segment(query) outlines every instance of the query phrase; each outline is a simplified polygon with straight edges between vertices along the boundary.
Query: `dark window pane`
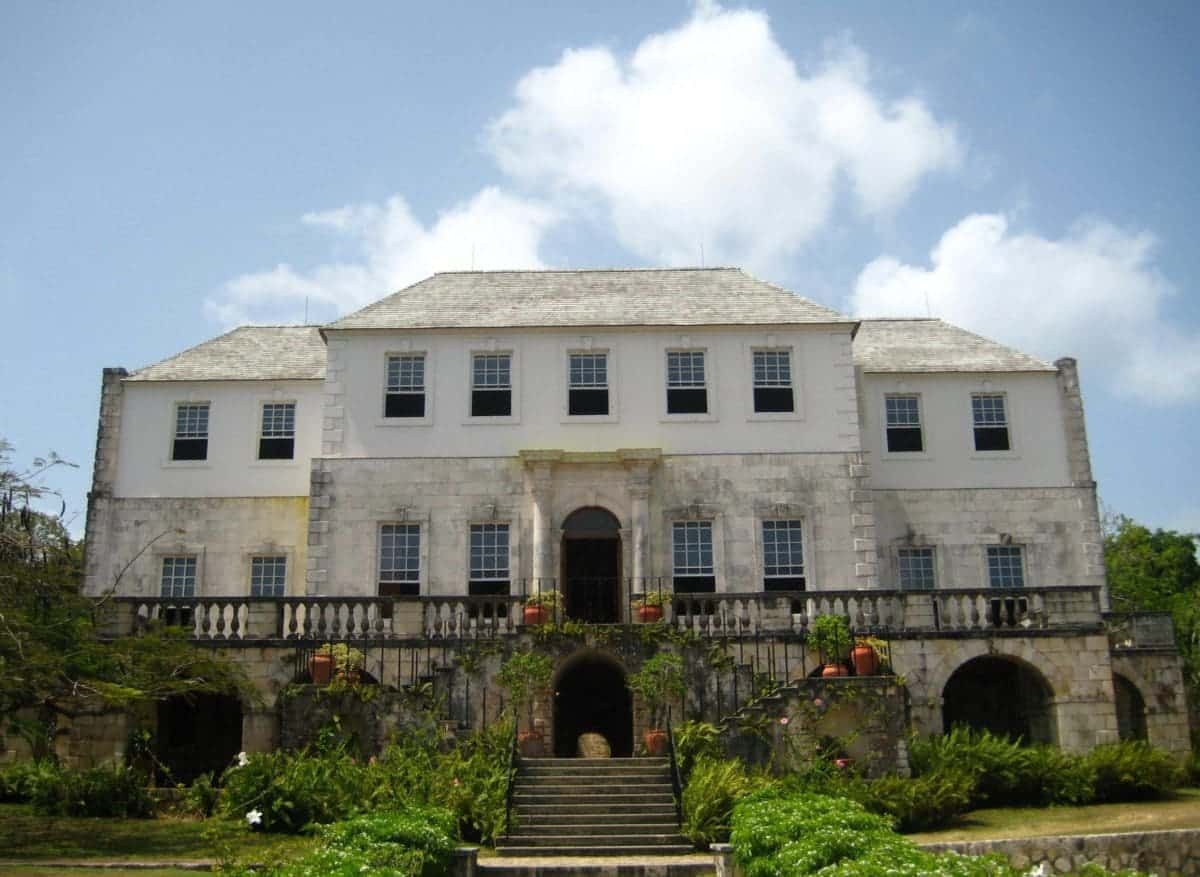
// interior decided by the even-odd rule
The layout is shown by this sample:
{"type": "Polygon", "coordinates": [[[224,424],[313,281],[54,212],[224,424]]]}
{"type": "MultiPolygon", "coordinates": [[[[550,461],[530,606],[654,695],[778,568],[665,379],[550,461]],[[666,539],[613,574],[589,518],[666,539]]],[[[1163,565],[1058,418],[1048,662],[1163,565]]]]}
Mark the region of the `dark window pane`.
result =
{"type": "Polygon", "coordinates": [[[571,389],[569,393],[569,415],[608,415],[608,389],[571,389]]]}
{"type": "Polygon", "coordinates": [[[262,438],[259,444],[259,458],[264,460],[279,459],[292,459],[294,451],[294,439],[288,438],[262,438]]]}
{"type": "Polygon", "coordinates": [[[173,445],[172,460],[206,460],[207,454],[207,438],[201,439],[175,439],[173,445]]]}
{"type": "Polygon", "coordinates": [[[974,431],[975,447],[976,451],[1008,451],[1010,447],[1008,431],[1006,427],[976,427],[974,431]]]}
{"type": "Polygon", "coordinates": [[[715,593],[715,576],[674,576],[673,581],[673,588],[676,593],[715,593]]]}
{"type": "Polygon", "coordinates": [[[381,582],[379,585],[379,592],[381,596],[419,596],[419,584],[416,582],[381,582]]]}
{"type": "Polygon", "coordinates": [[[707,389],[668,389],[668,414],[695,413],[707,413],[707,389]]]}
{"type": "Polygon", "coordinates": [[[773,577],[764,579],[764,590],[769,591],[804,591],[806,588],[806,582],[803,576],[796,577],[773,577]]]}
{"type": "Polygon", "coordinates": [[[385,407],[385,417],[408,418],[419,418],[425,416],[425,397],[423,393],[389,393],[386,398],[385,407]]]}
{"type": "Polygon", "coordinates": [[[754,410],[761,413],[778,412],[790,412],[794,411],[793,393],[791,387],[755,387],[754,392],[754,410]]]}
{"type": "Polygon", "coordinates": [[[497,596],[508,595],[510,591],[510,586],[508,581],[469,581],[469,594],[473,596],[497,596]]]}
{"type": "Polygon", "coordinates": [[[918,452],[923,450],[921,428],[899,427],[892,427],[887,429],[887,443],[889,452],[918,452]]]}
{"type": "Polygon", "coordinates": [[[480,417],[487,416],[511,416],[511,390],[492,391],[484,390],[473,390],[472,395],[472,416],[480,417]]]}

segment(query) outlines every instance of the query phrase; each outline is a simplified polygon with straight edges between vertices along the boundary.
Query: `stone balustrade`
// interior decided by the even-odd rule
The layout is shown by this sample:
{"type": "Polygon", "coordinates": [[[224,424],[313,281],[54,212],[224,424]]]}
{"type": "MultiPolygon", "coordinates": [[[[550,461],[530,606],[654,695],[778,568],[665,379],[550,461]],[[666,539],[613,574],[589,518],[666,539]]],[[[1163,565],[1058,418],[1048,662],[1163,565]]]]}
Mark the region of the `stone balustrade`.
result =
{"type": "MultiPolygon", "coordinates": [[[[941,589],[924,591],[858,590],[794,592],[676,593],[664,600],[664,620],[679,629],[710,637],[740,637],[768,633],[804,633],[815,616],[834,614],[848,618],[852,630],[892,635],[957,632],[970,633],[1100,627],[1102,618],[1097,587],[1063,586],[1019,589],[941,589]]],[[[522,623],[522,597],[513,595],[489,596],[355,597],[278,597],[114,598],[117,613],[109,633],[131,633],[153,622],[186,628],[195,639],[236,641],[257,640],[384,640],[401,638],[460,639],[514,635],[522,623]]],[[[1170,632],[1158,618],[1121,616],[1123,635],[1143,646],[1170,642],[1170,632]]]]}

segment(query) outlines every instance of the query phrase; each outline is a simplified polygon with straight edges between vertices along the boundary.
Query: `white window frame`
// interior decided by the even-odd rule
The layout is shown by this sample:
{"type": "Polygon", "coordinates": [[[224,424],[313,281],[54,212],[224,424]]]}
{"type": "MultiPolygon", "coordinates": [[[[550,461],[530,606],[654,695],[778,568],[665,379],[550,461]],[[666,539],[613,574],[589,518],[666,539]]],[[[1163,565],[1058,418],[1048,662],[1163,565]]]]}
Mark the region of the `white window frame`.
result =
{"type": "Polygon", "coordinates": [[[562,424],[583,424],[610,423],[618,421],[616,358],[609,347],[584,347],[571,346],[563,347],[561,360],[564,364],[560,418],[562,424]],[[572,358],[578,356],[604,356],[606,363],[606,387],[575,387],[572,382],[571,373],[572,358]],[[607,389],[608,409],[607,414],[570,414],[570,398],[572,389],[602,389],[607,389]]]}
{"type": "Polygon", "coordinates": [[[748,414],[752,420],[800,420],[800,394],[798,388],[795,353],[791,347],[771,346],[755,346],[749,350],[750,392],[748,399],[748,414]],[[769,383],[759,384],[757,364],[758,358],[764,355],[786,355],[788,362],[789,379],[787,383],[769,383]],[[792,400],[792,411],[758,411],[756,407],[755,394],[756,389],[784,388],[790,389],[792,400]]]}
{"type": "Polygon", "coordinates": [[[253,451],[253,458],[256,465],[276,466],[296,464],[297,456],[297,441],[299,410],[298,400],[292,399],[270,399],[260,401],[258,408],[258,418],[253,451]],[[269,436],[264,435],[266,410],[268,406],[288,406],[292,407],[292,428],[291,435],[269,436]],[[290,438],[292,442],[292,452],[290,457],[266,458],[261,456],[263,438],[290,438]]]}
{"type": "Polygon", "coordinates": [[[373,592],[382,596],[417,596],[425,593],[425,572],[428,560],[427,547],[427,528],[421,521],[404,520],[400,521],[384,521],[379,523],[376,530],[375,573],[373,592]],[[416,531],[417,543],[415,576],[384,579],[384,551],[385,529],[389,527],[402,527],[411,528],[416,531]],[[415,585],[416,594],[404,594],[382,595],[384,585],[415,585]]]}
{"type": "MultiPolygon", "coordinates": [[[[803,587],[777,590],[811,590],[809,573],[810,561],[807,548],[811,543],[808,536],[807,518],[796,515],[787,515],[779,517],[764,517],[758,521],[758,534],[759,538],[758,551],[761,567],[760,581],[764,592],[768,590],[767,584],[770,579],[784,580],[799,578],[803,579],[803,587]],[[778,525],[787,524],[789,533],[796,532],[799,537],[800,559],[800,573],[770,574],[767,567],[767,535],[768,525],[778,525]]],[[[789,545],[793,543],[789,540],[789,545]]]]}
{"type": "MultiPolygon", "coordinates": [[[[186,468],[190,467],[201,468],[209,466],[212,458],[213,407],[211,400],[199,399],[176,400],[172,405],[167,452],[165,465],[172,467],[186,468]],[[175,459],[175,440],[180,437],[178,432],[179,416],[181,408],[201,408],[207,409],[205,420],[205,457],[198,459],[175,459]]],[[[184,440],[199,438],[200,436],[184,435],[184,440]]]]}
{"type": "Polygon", "coordinates": [[[249,595],[253,597],[282,597],[288,594],[289,577],[291,573],[291,560],[287,552],[277,551],[256,551],[249,556],[249,595]],[[282,561],[283,567],[283,574],[282,589],[277,593],[273,592],[269,594],[255,593],[255,569],[257,561],[282,561]]]}
{"type": "Polygon", "coordinates": [[[1016,436],[1013,424],[1013,413],[1011,397],[1004,390],[985,389],[973,390],[970,395],[970,414],[968,427],[969,431],[968,439],[971,456],[976,459],[996,460],[1017,458],[1016,436]],[[1009,449],[990,451],[977,449],[975,439],[975,399],[981,397],[999,397],[1003,400],[1005,419],[1005,427],[1007,432],[1009,449]]]}
{"type": "Polygon", "coordinates": [[[466,408],[463,421],[464,425],[491,425],[516,424],[520,422],[521,385],[520,374],[520,358],[516,349],[509,347],[493,347],[489,345],[471,346],[466,359],[466,408]],[[476,358],[483,356],[509,356],[509,373],[510,415],[484,415],[476,416],[472,414],[473,395],[476,388],[474,383],[476,358]]]}
{"type": "MultiPolygon", "coordinates": [[[[514,536],[517,531],[515,522],[507,520],[468,522],[466,543],[467,561],[467,585],[469,594],[472,585],[477,583],[483,585],[502,582],[507,584],[506,594],[512,594],[517,581],[514,572],[516,556],[514,550],[514,536]],[[477,528],[489,528],[497,528],[502,527],[506,528],[507,576],[475,576],[476,568],[474,564],[474,536],[477,528]]],[[[484,567],[480,567],[481,573],[488,570],[484,567]]]]}
{"type": "Polygon", "coordinates": [[[895,563],[896,575],[896,588],[907,592],[920,593],[937,590],[940,579],[938,567],[938,552],[935,545],[902,545],[896,546],[893,554],[895,563]],[[903,574],[904,564],[904,556],[906,552],[929,552],[929,557],[932,582],[928,587],[920,586],[905,585],[903,574]]]}
{"type": "Polygon", "coordinates": [[[716,384],[714,377],[715,360],[711,350],[707,346],[690,343],[688,338],[684,343],[664,347],[660,356],[662,404],[660,422],[667,423],[710,422],[718,420],[716,384]],[[670,356],[678,354],[698,354],[703,355],[704,385],[707,412],[699,413],[669,413],[670,389],[701,389],[694,385],[672,387],[670,381],[670,356]]]}
{"type": "MultiPolygon", "coordinates": [[[[717,574],[718,564],[716,541],[715,522],[710,518],[699,518],[695,519],[672,520],[669,532],[670,561],[671,577],[673,588],[676,580],[682,578],[713,578],[713,593],[717,588],[718,578],[717,574]],[[707,568],[702,564],[694,567],[688,566],[680,567],[677,562],[676,539],[680,527],[684,533],[691,531],[708,534],[709,563],[707,568]]],[[[685,538],[685,553],[687,548],[685,538]]]]}
{"type": "Polygon", "coordinates": [[[985,545],[983,555],[985,580],[987,588],[997,590],[1022,590],[1030,587],[1028,572],[1028,553],[1025,545],[1020,544],[985,545]],[[992,575],[992,566],[991,559],[994,552],[1015,552],[1019,561],[1020,585],[995,584],[992,575]]]}
{"type": "Polygon", "coordinates": [[[158,585],[157,592],[158,598],[163,600],[180,599],[188,599],[201,596],[201,558],[199,554],[191,551],[173,551],[156,555],[158,566],[158,585]],[[166,567],[168,562],[174,563],[180,561],[191,562],[191,593],[178,594],[174,593],[168,594],[164,593],[164,586],[166,578],[166,567]]]}
{"type": "MultiPolygon", "coordinates": [[[[422,349],[387,350],[383,355],[382,377],[382,391],[377,425],[384,427],[420,427],[432,425],[433,420],[433,411],[434,395],[433,391],[434,375],[430,351],[422,349]],[[387,416],[387,401],[392,392],[389,388],[390,361],[403,357],[421,358],[423,362],[423,382],[424,414],[420,417],[387,416]]],[[[399,393],[411,393],[411,391],[395,391],[399,393]]]]}
{"type": "MultiPolygon", "coordinates": [[[[904,390],[897,390],[883,394],[881,434],[882,452],[884,456],[894,460],[915,459],[924,459],[929,457],[929,437],[925,429],[926,419],[926,413],[923,395],[919,392],[904,390]],[[897,398],[916,399],[918,422],[917,426],[920,430],[921,444],[921,450],[904,451],[894,451],[890,450],[888,442],[889,419],[888,412],[888,401],[897,398]]],[[[898,424],[896,428],[907,428],[903,425],[898,424]]]]}

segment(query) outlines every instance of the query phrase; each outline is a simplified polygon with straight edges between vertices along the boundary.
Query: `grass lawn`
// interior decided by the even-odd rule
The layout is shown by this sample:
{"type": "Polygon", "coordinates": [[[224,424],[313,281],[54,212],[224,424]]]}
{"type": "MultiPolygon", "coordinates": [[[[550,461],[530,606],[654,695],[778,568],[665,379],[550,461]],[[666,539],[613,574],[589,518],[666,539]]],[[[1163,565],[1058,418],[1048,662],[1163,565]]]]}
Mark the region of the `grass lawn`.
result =
{"type": "Polygon", "coordinates": [[[1085,807],[1013,808],[982,809],[968,813],[954,827],[907,836],[918,843],[1013,838],[1011,837],[1146,831],[1185,828],[1200,828],[1200,789],[1183,789],[1172,800],[1151,802],[1093,805],[1085,807]]]}
{"type": "Polygon", "coordinates": [[[0,877],[53,877],[53,875],[67,875],[67,877],[123,877],[183,877],[207,872],[181,869],[107,868],[100,870],[93,868],[75,868],[11,865],[0,864],[0,877]]]}
{"type": "MultiPolygon", "coordinates": [[[[300,855],[313,844],[309,838],[251,833],[240,822],[213,819],[205,821],[178,818],[138,819],[60,818],[35,816],[27,805],[1,804],[0,809],[0,875],[34,874],[38,871],[14,870],[2,860],[81,860],[179,862],[215,859],[218,854],[218,844],[227,845],[236,857],[261,861],[300,855]]],[[[139,871],[142,876],[153,872],[139,871]]],[[[104,871],[106,875],[120,872],[104,871]]]]}

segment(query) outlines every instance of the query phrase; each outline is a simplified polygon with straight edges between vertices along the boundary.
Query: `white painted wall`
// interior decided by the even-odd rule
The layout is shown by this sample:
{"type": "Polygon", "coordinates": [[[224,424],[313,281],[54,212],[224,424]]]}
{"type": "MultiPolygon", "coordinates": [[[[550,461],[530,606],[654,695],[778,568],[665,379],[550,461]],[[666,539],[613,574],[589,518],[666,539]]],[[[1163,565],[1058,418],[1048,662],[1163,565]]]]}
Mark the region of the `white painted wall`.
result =
{"type": "Polygon", "coordinates": [[[963,374],[920,374],[896,375],[863,373],[863,447],[871,467],[872,488],[915,489],[977,487],[1055,487],[1071,485],[1062,411],[1055,373],[963,374]],[[888,453],[885,449],[885,396],[894,393],[920,395],[925,447],[923,453],[888,453]],[[974,448],[971,395],[984,392],[1006,394],[1012,450],[1008,452],[976,452],[974,448]]]}
{"type": "Polygon", "coordinates": [[[114,497],[259,497],[308,496],[310,461],[320,451],[322,388],[321,381],[156,382],[126,381],[124,385],[114,497]],[[274,401],[296,401],[296,449],[293,460],[257,460],[261,404],[274,401]],[[209,401],[209,448],[206,461],[171,461],[176,403],[209,401]]]}
{"type": "Polygon", "coordinates": [[[508,456],[526,448],[557,448],[569,451],[610,450],[623,447],[658,447],[666,453],[767,452],[795,451],[838,452],[857,450],[856,403],[848,329],[824,327],[755,330],[695,329],[684,332],[646,329],[598,330],[587,335],[553,329],[468,335],[455,332],[395,333],[330,333],[330,350],[342,366],[330,379],[338,396],[326,400],[342,414],[340,457],[413,457],[508,456]],[[504,423],[486,423],[469,416],[471,354],[489,351],[513,351],[514,416],[504,423]],[[427,377],[427,416],[423,423],[383,418],[385,358],[389,353],[425,352],[427,377]],[[796,415],[754,415],[751,402],[751,361],[754,348],[791,348],[797,407],[796,415]],[[610,418],[567,417],[567,355],[587,348],[609,351],[610,418]],[[709,416],[666,416],[666,351],[670,349],[705,349],[710,412],[709,416]]]}

